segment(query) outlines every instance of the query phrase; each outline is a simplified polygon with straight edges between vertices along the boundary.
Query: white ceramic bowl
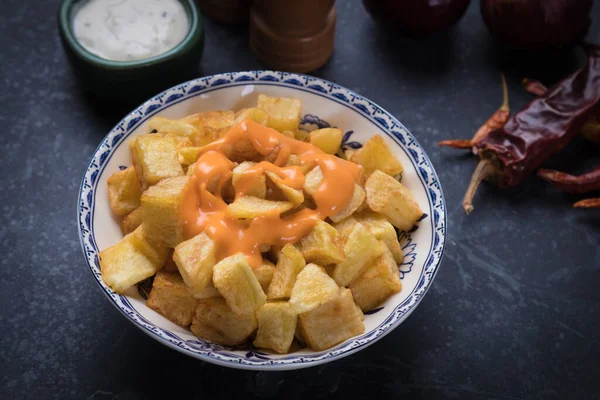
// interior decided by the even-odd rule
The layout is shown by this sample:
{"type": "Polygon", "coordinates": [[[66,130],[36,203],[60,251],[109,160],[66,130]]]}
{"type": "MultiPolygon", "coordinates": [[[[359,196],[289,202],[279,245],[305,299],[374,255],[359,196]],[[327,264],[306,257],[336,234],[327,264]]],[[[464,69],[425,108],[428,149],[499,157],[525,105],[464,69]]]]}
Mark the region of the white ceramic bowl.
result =
{"type": "Polygon", "coordinates": [[[305,75],[268,71],[253,71],[221,74],[193,80],[174,87],[152,98],[126,116],[120,123],[111,130],[96,150],[83,177],[78,204],[78,221],[80,240],[88,267],[111,303],[139,328],[156,340],[183,353],[212,363],[235,368],[270,370],[298,369],[329,362],[359,351],[378,340],[400,324],[416,307],[430,286],[441,262],[444,249],[446,226],[446,210],[441,185],[428,157],[411,133],[394,117],[372,102],[349,90],[327,81],[305,75]],[[102,281],[98,259],[98,251],[118,242],[122,236],[118,222],[109,209],[106,181],[112,173],[131,164],[128,140],[137,135],[148,131],[147,122],[154,114],[176,119],[199,111],[237,109],[254,105],[259,93],[302,99],[303,108],[303,124],[339,127],[345,132],[343,146],[357,148],[374,134],[381,134],[404,166],[403,182],[415,196],[426,215],[413,232],[399,235],[405,256],[404,262],[400,267],[403,289],[365,317],[366,332],[325,351],[317,352],[305,350],[285,355],[276,355],[256,350],[236,350],[217,345],[195,337],[191,332],[172,323],[146,306],[143,299],[133,287],[124,295],[116,294],[102,281]]]}

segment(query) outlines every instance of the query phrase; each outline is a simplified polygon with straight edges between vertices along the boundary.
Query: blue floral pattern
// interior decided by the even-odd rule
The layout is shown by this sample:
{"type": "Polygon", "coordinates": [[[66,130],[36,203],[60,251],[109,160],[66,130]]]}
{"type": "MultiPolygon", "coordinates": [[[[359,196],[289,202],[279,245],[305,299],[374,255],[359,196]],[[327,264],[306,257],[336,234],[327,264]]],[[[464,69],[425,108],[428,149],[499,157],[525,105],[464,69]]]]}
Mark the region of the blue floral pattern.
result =
{"type": "MultiPolygon", "coordinates": [[[[236,368],[257,369],[267,369],[274,367],[287,369],[308,367],[349,355],[381,338],[404,320],[417,305],[430,286],[440,264],[444,249],[446,229],[446,209],[441,186],[430,161],[423,150],[406,128],[391,115],[374,103],[349,90],[330,82],[317,78],[299,74],[269,71],[251,71],[222,74],[196,79],[174,87],[151,99],[137,108],[116,125],[97,148],[86,170],[80,189],[78,207],[78,224],[81,246],[89,268],[103,291],[116,307],[146,333],[179,351],[211,362],[236,368]],[[199,95],[218,86],[223,87],[241,85],[247,83],[258,86],[262,84],[275,85],[301,90],[316,94],[347,106],[383,129],[387,135],[400,142],[420,176],[421,183],[426,187],[429,200],[429,211],[432,234],[430,250],[426,250],[427,256],[417,284],[407,298],[391,310],[385,309],[387,315],[377,327],[328,350],[298,355],[293,354],[278,356],[253,350],[243,352],[235,351],[201,339],[185,340],[176,334],[149,321],[133,307],[127,297],[113,292],[101,279],[97,245],[93,233],[93,218],[98,178],[108,163],[112,154],[140,124],[158,112],[188,98],[199,95]]],[[[400,267],[402,278],[413,269],[417,251],[410,234],[401,234],[400,238],[405,255],[404,263],[400,267]]],[[[304,127],[329,127],[328,123],[313,115],[307,114],[302,121],[304,127]]],[[[354,132],[345,132],[343,146],[352,149],[360,147],[360,143],[350,140],[354,132]]],[[[383,307],[370,312],[380,315],[383,307]]]]}

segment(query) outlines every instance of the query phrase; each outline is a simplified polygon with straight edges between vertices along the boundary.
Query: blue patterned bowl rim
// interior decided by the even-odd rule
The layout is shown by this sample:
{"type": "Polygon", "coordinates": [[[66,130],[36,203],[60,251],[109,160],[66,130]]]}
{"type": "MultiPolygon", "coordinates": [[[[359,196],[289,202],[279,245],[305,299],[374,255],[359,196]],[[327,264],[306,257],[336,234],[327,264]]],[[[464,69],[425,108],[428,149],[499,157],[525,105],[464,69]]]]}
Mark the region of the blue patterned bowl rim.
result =
{"type": "Polygon", "coordinates": [[[443,258],[447,223],[446,208],[442,188],[432,163],[413,135],[394,117],[378,105],[350,90],[323,79],[301,74],[263,70],[217,74],[192,80],[173,87],[151,98],[126,116],[110,131],[97,148],[88,165],[80,187],[77,209],[78,227],[81,246],[89,269],[104,293],[115,307],[145,333],[164,344],[185,354],[219,365],[236,368],[263,370],[283,370],[309,367],[332,361],[352,354],[379,340],[406,319],[419,303],[431,285],[443,258]],[[423,270],[416,286],[406,299],[395,307],[379,326],[326,351],[300,355],[291,354],[280,358],[270,358],[268,354],[250,350],[244,355],[231,353],[221,346],[202,340],[185,340],[147,320],[132,306],[127,297],[113,292],[101,279],[98,258],[98,250],[94,236],[94,221],[95,191],[101,174],[113,153],[141,123],[160,111],[189,98],[226,87],[239,86],[249,84],[279,86],[308,92],[328,99],[360,114],[379,127],[407,153],[427,194],[433,226],[431,244],[423,270]]]}

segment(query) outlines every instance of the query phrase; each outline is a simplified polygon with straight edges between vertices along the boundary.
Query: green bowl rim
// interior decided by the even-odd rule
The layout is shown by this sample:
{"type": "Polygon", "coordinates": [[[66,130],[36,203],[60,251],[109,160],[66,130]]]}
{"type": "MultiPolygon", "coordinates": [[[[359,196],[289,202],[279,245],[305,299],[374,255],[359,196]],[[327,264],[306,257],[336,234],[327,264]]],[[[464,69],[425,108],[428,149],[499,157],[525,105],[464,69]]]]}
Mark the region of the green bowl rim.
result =
{"type": "Polygon", "coordinates": [[[176,57],[180,53],[185,52],[194,47],[198,39],[202,37],[203,31],[203,25],[202,14],[196,5],[194,0],[179,0],[182,4],[189,18],[189,28],[188,32],[181,42],[173,48],[168,51],[153,57],[140,60],[128,61],[115,61],[102,58],[91,53],[82,46],[75,37],[72,29],[71,16],[73,5],[82,0],[63,0],[59,10],[59,26],[60,32],[66,44],[76,53],[87,62],[109,69],[119,70],[140,67],[147,67],[158,64],[176,57]]]}

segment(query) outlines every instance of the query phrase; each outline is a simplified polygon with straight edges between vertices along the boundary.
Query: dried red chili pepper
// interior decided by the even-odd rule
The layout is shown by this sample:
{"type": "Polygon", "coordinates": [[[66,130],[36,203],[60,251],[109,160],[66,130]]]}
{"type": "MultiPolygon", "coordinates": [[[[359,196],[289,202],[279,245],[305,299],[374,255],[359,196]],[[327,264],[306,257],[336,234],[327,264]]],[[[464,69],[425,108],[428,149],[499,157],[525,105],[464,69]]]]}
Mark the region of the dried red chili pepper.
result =
{"type": "Polygon", "coordinates": [[[600,198],[592,198],[590,199],[581,200],[573,205],[574,208],[600,208],[600,198]]]}
{"type": "Polygon", "coordinates": [[[504,188],[519,184],[526,176],[538,168],[540,164],[550,156],[559,151],[577,134],[587,119],[596,113],[600,97],[600,46],[587,46],[588,58],[585,66],[566,78],[550,89],[544,95],[533,100],[521,111],[510,118],[504,126],[489,133],[474,146],[478,151],[480,160],[474,172],[463,201],[463,206],[467,214],[473,210],[472,200],[480,183],[485,179],[495,182],[499,187],[504,188]]]}
{"type": "Polygon", "coordinates": [[[574,176],[566,173],[553,170],[543,169],[538,170],[537,175],[543,179],[559,188],[563,191],[571,193],[584,193],[597,190],[600,190],[600,166],[589,172],[578,176],[574,176]]]}
{"type": "Polygon", "coordinates": [[[445,146],[460,149],[472,149],[474,154],[477,154],[473,146],[495,129],[502,128],[510,116],[510,111],[506,81],[503,74],[501,75],[503,94],[503,102],[499,109],[478,129],[472,139],[463,139],[447,140],[439,142],[437,146],[445,146]]]}
{"type": "MultiPolygon", "coordinates": [[[[600,121],[597,116],[592,116],[586,122],[582,128],[579,134],[588,140],[596,143],[600,143],[600,121]]],[[[539,81],[526,78],[524,78],[522,82],[525,90],[537,96],[541,96],[545,94],[548,88],[539,81]]]]}

